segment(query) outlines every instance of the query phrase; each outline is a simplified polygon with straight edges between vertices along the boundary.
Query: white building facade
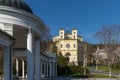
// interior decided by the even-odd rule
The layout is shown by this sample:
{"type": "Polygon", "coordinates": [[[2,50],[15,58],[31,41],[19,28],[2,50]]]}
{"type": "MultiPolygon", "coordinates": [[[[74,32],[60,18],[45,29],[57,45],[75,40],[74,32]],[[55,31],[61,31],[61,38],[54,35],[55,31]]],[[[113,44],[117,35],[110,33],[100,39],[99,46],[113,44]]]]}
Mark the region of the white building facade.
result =
{"type": "MultiPolygon", "coordinates": [[[[56,58],[55,56],[51,56],[48,54],[44,53],[40,53],[40,44],[42,28],[46,27],[45,26],[45,25],[43,22],[43,21],[33,14],[31,8],[23,1],[25,0],[0,0],[0,29],[5,32],[7,33],[15,39],[15,41],[12,48],[11,57],[13,61],[15,58],[16,64],[16,77],[21,77],[19,76],[19,61],[23,62],[22,63],[22,78],[27,78],[27,80],[41,80],[41,77],[55,76],[57,75],[56,64],[56,58]],[[26,64],[27,66],[27,71],[25,71],[25,66],[26,64]],[[25,60],[27,63],[25,64],[25,60]],[[27,72],[26,74],[24,73],[27,72]]],[[[7,61],[5,65],[8,68],[7,70],[6,67],[3,67],[6,69],[4,72],[4,80],[12,80],[12,66],[8,66],[7,65],[8,62],[10,65],[13,63],[9,62],[9,58],[3,58],[7,60],[4,61],[7,61]],[[6,70],[9,72],[7,74],[6,70]],[[8,76],[9,75],[11,76],[8,76]]],[[[9,50],[8,51],[9,53],[9,50]]]]}

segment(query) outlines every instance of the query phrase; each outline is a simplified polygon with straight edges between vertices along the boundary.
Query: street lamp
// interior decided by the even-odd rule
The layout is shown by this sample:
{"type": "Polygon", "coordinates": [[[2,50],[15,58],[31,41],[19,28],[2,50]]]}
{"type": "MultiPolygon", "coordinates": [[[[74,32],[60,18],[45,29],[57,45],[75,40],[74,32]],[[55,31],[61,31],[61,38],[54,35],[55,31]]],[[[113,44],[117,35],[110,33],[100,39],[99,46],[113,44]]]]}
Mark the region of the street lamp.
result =
{"type": "Polygon", "coordinates": [[[83,56],[84,60],[83,64],[84,70],[84,75],[86,75],[86,54],[87,48],[87,44],[85,44],[84,48],[84,52],[83,56]]]}

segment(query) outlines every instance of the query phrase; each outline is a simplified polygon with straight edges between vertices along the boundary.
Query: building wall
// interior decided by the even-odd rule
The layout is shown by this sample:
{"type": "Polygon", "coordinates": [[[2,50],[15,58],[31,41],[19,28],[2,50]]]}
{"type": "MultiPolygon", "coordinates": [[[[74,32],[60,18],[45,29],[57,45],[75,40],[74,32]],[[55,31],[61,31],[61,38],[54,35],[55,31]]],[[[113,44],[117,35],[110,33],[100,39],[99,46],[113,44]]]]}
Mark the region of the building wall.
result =
{"type": "Polygon", "coordinates": [[[63,56],[68,57],[69,57],[69,62],[70,64],[75,63],[77,66],[78,64],[78,57],[79,59],[78,53],[80,53],[78,49],[79,44],[78,46],[79,42],[83,41],[82,40],[82,37],[77,36],[78,34],[77,35],[77,30],[72,30],[71,34],[68,33],[67,35],[64,30],[59,30],[59,35],[53,38],[53,42],[56,42],[56,45],[58,49],[58,53],[61,52],[63,56]]]}

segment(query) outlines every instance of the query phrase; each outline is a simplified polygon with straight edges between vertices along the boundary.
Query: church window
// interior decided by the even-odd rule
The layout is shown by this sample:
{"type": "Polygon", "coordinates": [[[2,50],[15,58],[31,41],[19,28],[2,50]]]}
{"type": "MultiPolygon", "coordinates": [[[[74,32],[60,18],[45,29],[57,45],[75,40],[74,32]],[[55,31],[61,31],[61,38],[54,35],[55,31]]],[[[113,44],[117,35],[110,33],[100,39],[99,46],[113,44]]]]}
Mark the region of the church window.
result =
{"type": "Polygon", "coordinates": [[[71,55],[68,51],[65,56],[67,61],[68,64],[70,61],[70,57],[71,55]]]}
{"type": "Polygon", "coordinates": [[[66,45],[67,48],[70,48],[70,44],[68,42],[66,45]]]}
{"type": "Polygon", "coordinates": [[[75,40],[75,36],[74,34],[74,38],[75,40]]]}
{"type": "Polygon", "coordinates": [[[61,48],[63,48],[63,45],[61,43],[61,48]]]}
{"type": "Polygon", "coordinates": [[[63,39],[63,35],[61,35],[61,39],[63,39]]]}
{"type": "Polygon", "coordinates": [[[76,48],[76,45],[74,43],[74,48],[76,48]]]}

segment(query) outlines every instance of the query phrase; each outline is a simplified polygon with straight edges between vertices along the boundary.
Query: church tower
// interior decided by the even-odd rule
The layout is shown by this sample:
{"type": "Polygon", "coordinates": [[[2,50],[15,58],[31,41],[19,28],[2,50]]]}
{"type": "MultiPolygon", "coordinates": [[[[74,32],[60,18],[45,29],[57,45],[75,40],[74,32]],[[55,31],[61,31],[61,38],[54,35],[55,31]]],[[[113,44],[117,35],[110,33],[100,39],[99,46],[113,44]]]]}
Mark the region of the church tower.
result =
{"type": "Polygon", "coordinates": [[[65,34],[63,29],[60,29],[59,31],[59,35],[60,39],[64,39],[65,36],[63,35],[65,34]]]}
{"type": "Polygon", "coordinates": [[[72,29],[72,39],[77,39],[77,33],[78,33],[76,29],[72,29]]]}

